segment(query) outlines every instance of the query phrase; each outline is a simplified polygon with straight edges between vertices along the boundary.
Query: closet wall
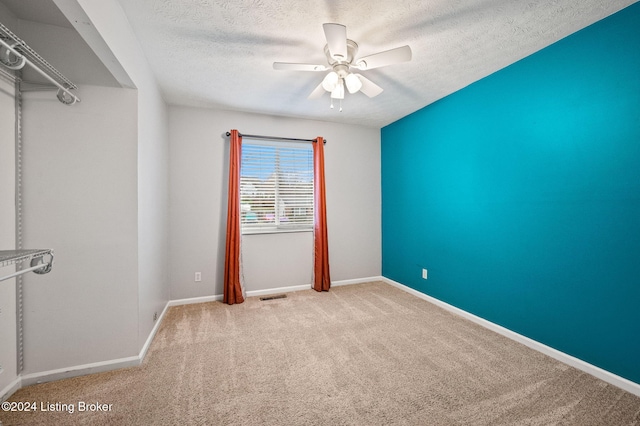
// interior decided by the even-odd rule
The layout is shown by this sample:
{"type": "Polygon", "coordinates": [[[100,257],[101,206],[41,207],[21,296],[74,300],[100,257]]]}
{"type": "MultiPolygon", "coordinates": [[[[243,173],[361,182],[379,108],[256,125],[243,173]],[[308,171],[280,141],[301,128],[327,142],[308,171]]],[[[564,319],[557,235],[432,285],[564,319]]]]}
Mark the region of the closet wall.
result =
{"type": "Polygon", "coordinates": [[[24,187],[23,192],[23,243],[25,247],[45,247],[55,249],[55,264],[51,273],[40,276],[31,273],[24,276],[24,304],[25,374],[40,372],[133,356],[139,352],[138,342],[137,198],[136,91],[82,85],[79,92],[83,101],[70,107],[60,103],[51,92],[24,93],[23,112],[24,187]]]}
{"type": "MultiPolygon", "coordinates": [[[[0,250],[10,250],[15,249],[15,115],[14,84],[0,69],[0,250]]],[[[16,365],[16,350],[15,277],[4,281],[0,281],[0,395],[4,394],[3,390],[9,386],[17,378],[16,365]]],[[[13,272],[14,267],[0,268],[0,276],[13,272]]]]}
{"type": "MultiPolygon", "coordinates": [[[[0,250],[10,250],[15,249],[15,138],[15,85],[12,78],[0,68],[0,250]]],[[[0,364],[1,368],[0,377],[0,397],[4,394],[7,387],[11,387],[17,378],[15,296],[15,278],[0,282],[0,364]]],[[[0,2],[0,14],[5,25],[15,25],[16,21],[0,2]]],[[[0,274],[14,272],[14,266],[0,269],[0,274]]]]}
{"type": "MultiPolygon", "coordinates": [[[[137,364],[169,297],[167,265],[168,195],[168,161],[167,108],[118,2],[105,0],[100,2],[59,2],[58,6],[66,5],[69,21],[93,33],[80,37],[78,29],[14,19],[11,29],[78,86],[77,93],[83,101],[72,106],[62,105],[51,91],[23,93],[23,246],[33,248],[52,248],[55,252],[55,266],[47,275],[25,274],[24,278],[24,369],[20,378],[12,377],[17,386],[137,364]],[[92,42],[111,56],[101,62],[117,61],[132,83],[103,78],[106,71],[84,72],[95,59],[92,42]],[[53,45],[48,40],[60,40],[65,42],[53,45]]],[[[0,165],[4,174],[5,157],[13,165],[14,153],[3,155],[0,165]]],[[[5,19],[11,13],[0,4],[0,11],[5,19]]],[[[16,337],[3,338],[1,342],[14,342],[16,337]]],[[[15,347],[7,350],[15,360],[15,347]]],[[[10,223],[9,235],[16,233],[10,223]]]]}

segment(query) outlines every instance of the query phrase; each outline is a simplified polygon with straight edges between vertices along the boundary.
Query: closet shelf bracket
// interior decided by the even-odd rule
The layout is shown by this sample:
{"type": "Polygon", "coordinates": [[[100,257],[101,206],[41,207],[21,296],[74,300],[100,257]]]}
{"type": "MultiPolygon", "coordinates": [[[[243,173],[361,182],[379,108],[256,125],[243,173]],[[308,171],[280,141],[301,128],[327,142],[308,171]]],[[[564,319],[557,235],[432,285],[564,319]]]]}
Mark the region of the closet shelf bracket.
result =
{"type": "Polygon", "coordinates": [[[49,249],[27,249],[23,250],[0,250],[0,267],[4,267],[13,265],[28,261],[30,262],[30,266],[4,276],[0,276],[0,281],[2,281],[29,272],[33,272],[37,274],[45,274],[51,271],[53,264],[53,250],[49,249]]]}

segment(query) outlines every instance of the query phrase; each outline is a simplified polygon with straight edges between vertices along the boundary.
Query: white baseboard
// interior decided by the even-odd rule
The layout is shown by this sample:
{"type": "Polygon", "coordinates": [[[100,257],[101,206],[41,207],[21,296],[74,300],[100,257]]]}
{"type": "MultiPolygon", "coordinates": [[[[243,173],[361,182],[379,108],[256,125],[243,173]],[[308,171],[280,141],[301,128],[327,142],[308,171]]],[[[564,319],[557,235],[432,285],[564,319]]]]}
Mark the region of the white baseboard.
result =
{"type": "MultiPolygon", "coordinates": [[[[246,292],[246,297],[256,297],[274,294],[292,292],[312,289],[312,283],[307,284],[258,290],[250,290],[246,292]]],[[[203,303],[223,300],[223,295],[217,295],[170,300],[167,306],[177,306],[191,304],[203,303]]],[[[379,276],[373,276],[375,277],[370,277],[336,281],[332,281],[331,286],[340,286],[378,281],[384,281],[383,277],[379,276]]]]}
{"type": "Polygon", "coordinates": [[[353,279],[337,281],[332,281],[331,286],[341,286],[348,285],[365,283],[378,281],[382,281],[385,279],[381,276],[372,276],[374,277],[369,277],[363,278],[353,279]]]}
{"type": "MultiPolygon", "coordinates": [[[[141,355],[129,357],[87,364],[40,372],[21,375],[0,393],[0,397],[2,401],[6,400],[14,393],[21,388],[27,386],[85,375],[110,371],[112,370],[136,366],[140,365],[142,360],[141,355]]],[[[144,350],[146,354],[146,348],[144,350]]]]}
{"type": "MultiPolygon", "coordinates": [[[[299,291],[312,289],[313,287],[312,283],[308,284],[276,288],[261,290],[254,290],[246,292],[247,297],[251,297],[268,295],[282,293],[299,291]]],[[[382,276],[378,276],[374,277],[370,277],[364,278],[335,281],[331,281],[331,287],[340,286],[363,283],[382,280],[382,276]]]]}
{"type": "Polygon", "coordinates": [[[636,383],[560,351],[508,329],[435,298],[418,291],[385,277],[380,279],[388,284],[398,288],[453,313],[524,345],[566,364],[576,368],[635,395],[640,397],[640,384],[636,383]]]}
{"type": "MultiPolygon", "coordinates": [[[[301,285],[297,286],[293,286],[258,290],[247,291],[245,296],[251,297],[296,291],[305,290],[310,289],[310,285],[301,285]]],[[[196,297],[171,300],[167,303],[169,307],[182,305],[204,303],[218,301],[222,301],[224,296],[220,294],[219,295],[196,297]]]]}
{"type": "Polygon", "coordinates": [[[311,284],[306,284],[302,285],[284,287],[268,289],[247,291],[246,293],[247,297],[252,297],[268,295],[282,293],[299,291],[311,289],[311,284]]]}
{"type": "Polygon", "coordinates": [[[138,356],[140,363],[142,363],[151,344],[169,307],[169,302],[167,302],[161,314],[157,319],[154,326],[151,331],[144,344],[138,356]]]}
{"type": "Polygon", "coordinates": [[[21,387],[58,380],[70,378],[84,375],[104,372],[122,368],[132,367],[140,365],[141,361],[140,356],[133,356],[124,358],[99,362],[70,367],[36,373],[26,374],[21,376],[21,387]]]}
{"type": "Polygon", "coordinates": [[[0,402],[4,402],[5,401],[14,393],[19,389],[22,387],[21,382],[21,378],[22,377],[18,376],[3,389],[0,392],[0,402]]]}
{"type": "Polygon", "coordinates": [[[170,300],[167,305],[169,307],[189,304],[204,303],[216,301],[223,301],[223,295],[214,295],[212,296],[206,296],[180,299],[170,300]]]}

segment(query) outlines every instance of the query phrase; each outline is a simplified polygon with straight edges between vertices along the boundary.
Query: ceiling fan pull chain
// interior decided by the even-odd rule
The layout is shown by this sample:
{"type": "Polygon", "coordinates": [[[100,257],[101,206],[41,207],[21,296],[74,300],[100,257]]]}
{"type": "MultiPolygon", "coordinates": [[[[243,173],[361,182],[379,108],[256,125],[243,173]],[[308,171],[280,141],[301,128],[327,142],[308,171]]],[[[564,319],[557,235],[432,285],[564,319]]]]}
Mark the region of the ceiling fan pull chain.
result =
{"type": "Polygon", "coordinates": [[[334,107],[333,102],[333,98],[331,98],[330,108],[333,109],[334,107]]]}
{"type": "Polygon", "coordinates": [[[343,108],[342,110],[342,99],[340,99],[340,105],[339,112],[342,112],[343,108]]]}

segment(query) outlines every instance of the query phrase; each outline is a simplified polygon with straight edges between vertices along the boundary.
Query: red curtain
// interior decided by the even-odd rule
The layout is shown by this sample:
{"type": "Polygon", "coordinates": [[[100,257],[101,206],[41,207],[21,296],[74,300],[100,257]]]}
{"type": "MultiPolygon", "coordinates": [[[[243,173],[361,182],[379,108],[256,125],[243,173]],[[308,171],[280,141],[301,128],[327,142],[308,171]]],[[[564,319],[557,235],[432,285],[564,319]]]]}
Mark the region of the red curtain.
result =
{"type": "Polygon", "coordinates": [[[230,135],[230,148],[228,202],[227,225],[224,282],[224,287],[223,302],[229,304],[242,303],[244,300],[241,281],[240,260],[240,244],[241,240],[240,219],[240,193],[239,189],[240,177],[241,147],[242,138],[237,130],[231,130],[230,135]]]}
{"type": "Polygon", "coordinates": [[[314,271],[313,288],[317,291],[328,291],[331,283],[330,279],[326,212],[325,182],[324,169],[324,139],[318,136],[313,144],[314,170],[314,203],[315,207],[314,216],[314,271]]]}

